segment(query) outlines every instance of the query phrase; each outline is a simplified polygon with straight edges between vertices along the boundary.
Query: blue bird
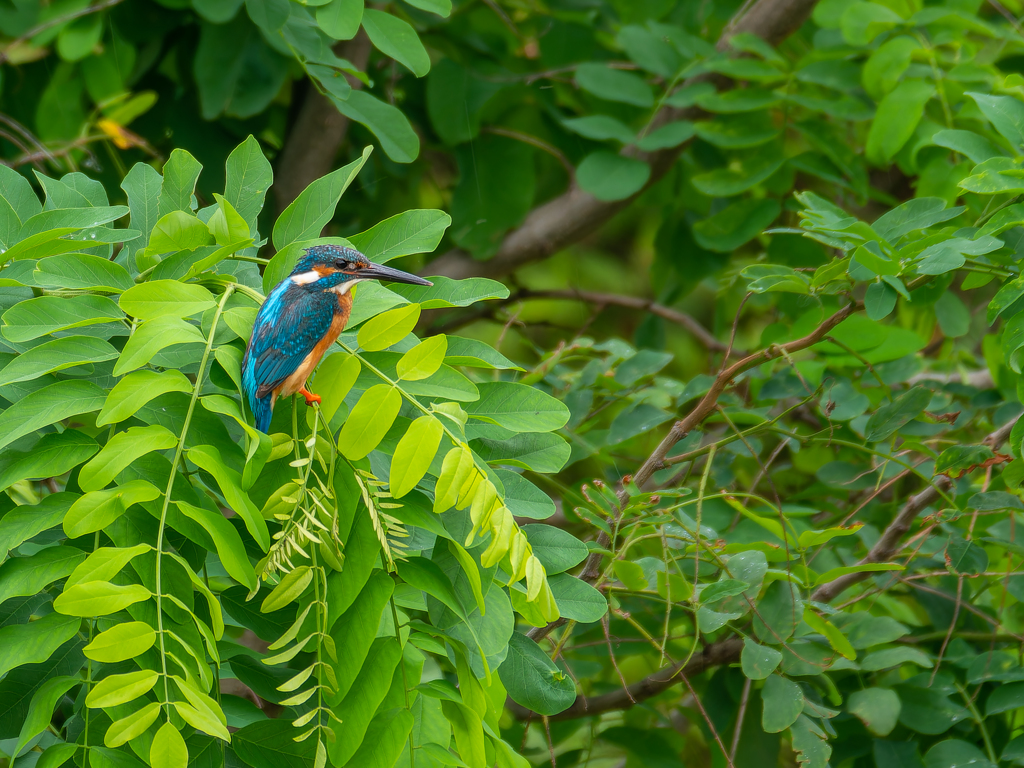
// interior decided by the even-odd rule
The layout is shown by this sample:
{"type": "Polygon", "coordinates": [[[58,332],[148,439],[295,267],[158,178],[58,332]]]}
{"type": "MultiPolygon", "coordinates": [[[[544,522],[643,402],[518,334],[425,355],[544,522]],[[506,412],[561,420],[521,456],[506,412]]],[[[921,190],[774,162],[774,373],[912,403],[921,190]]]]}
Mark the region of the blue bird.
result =
{"type": "Polygon", "coordinates": [[[307,380],[325,353],[341,334],[349,318],[353,299],[350,289],[357,283],[371,279],[430,286],[431,282],[396,269],[370,262],[364,255],[352,248],[333,245],[318,245],[307,249],[290,275],[272,290],[258,312],[242,364],[242,387],[256,421],[256,428],[265,433],[269,431],[275,399],[301,393],[309,406],[321,398],[305,389],[307,380]]]}

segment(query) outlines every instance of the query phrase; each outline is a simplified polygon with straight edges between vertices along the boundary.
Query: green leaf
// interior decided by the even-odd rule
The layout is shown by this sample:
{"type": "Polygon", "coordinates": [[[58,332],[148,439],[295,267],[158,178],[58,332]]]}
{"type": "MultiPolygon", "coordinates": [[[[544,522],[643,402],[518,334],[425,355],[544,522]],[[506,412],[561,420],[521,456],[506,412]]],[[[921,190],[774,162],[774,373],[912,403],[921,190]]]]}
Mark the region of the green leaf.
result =
{"type": "Polygon", "coordinates": [[[1,330],[6,339],[16,342],[25,342],[58,331],[101,323],[122,320],[124,315],[115,303],[108,298],[94,295],[82,295],[69,298],[46,296],[19,302],[5,312],[2,317],[4,324],[1,330]]]}
{"type": "Polygon", "coordinates": [[[69,537],[74,538],[101,530],[112,523],[125,513],[131,505],[157,499],[161,494],[157,488],[147,481],[135,479],[108,490],[93,491],[78,498],[67,513],[63,526],[69,537]]]}
{"type": "Polygon", "coordinates": [[[126,194],[131,214],[131,227],[141,232],[142,236],[125,244],[124,252],[125,258],[123,262],[131,267],[135,266],[135,254],[146,246],[150,232],[159,216],[159,199],[162,177],[153,167],[145,163],[136,163],[128,172],[120,184],[126,194]]]}
{"type": "Polygon", "coordinates": [[[52,256],[38,261],[33,276],[38,285],[71,289],[101,290],[119,293],[136,285],[126,270],[118,264],[95,255],[82,253],[72,253],[52,256]]]}
{"type": "Polygon", "coordinates": [[[841,25],[842,35],[848,44],[859,46],[865,46],[869,44],[880,34],[902,23],[903,19],[889,7],[871,2],[853,2],[846,6],[841,18],[841,25]]]}
{"type": "Polygon", "coordinates": [[[784,643],[792,636],[801,619],[802,613],[802,604],[796,586],[787,581],[773,581],[767,588],[758,605],[758,609],[754,616],[754,633],[761,642],[773,645],[784,643]]]}
{"type": "Polygon", "coordinates": [[[225,199],[233,206],[246,222],[251,233],[257,232],[257,215],[262,210],[267,192],[273,181],[273,173],[271,165],[264,155],[258,141],[251,134],[246,140],[231,152],[226,163],[225,199]]]}
{"type": "Polygon", "coordinates": [[[374,713],[381,704],[391,686],[395,671],[401,660],[402,650],[395,638],[378,638],[371,647],[367,659],[347,695],[334,710],[346,727],[337,730],[337,740],[329,744],[331,761],[335,765],[346,765],[351,761],[363,742],[374,713]]]}
{"type": "Polygon", "coordinates": [[[603,64],[593,62],[578,65],[576,69],[576,81],[582,89],[602,99],[629,104],[640,107],[650,107],[655,103],[651,87],[639,76],[628,72],[611,68],[603,64]]]}
{"type": "Polygon", "coordinates": [[[469,306],[479,301],[495,298],[503,299],[509,296],[508,288],[498,281],[482,278],[470,278],[459,280],[439,276],[431,278],[434,286],[421,286],[406,284],[397,284],[390,286],[393,292],[413,302],[419,303],[422,309],[431,309],[458,306],[469,306]]]}
{"type": "Polygon", "coordinates": [[[975,745],[959,739],[947,739],[932,746],[925,755],[925,768],[965,768],[969,766],[973,768],[996,768],[995,764],[986,758],[983,752],[975,745]]]}
{"type": "Polygon", "coordinates": [[[214,307],[216,303],[209,291],[201,286],[182,283],[175,280],[158,280],[138,285],[124,292],[119,299],[120,308],[130,316],[143,320],[164,317],[184,318],[203,312],[214,307]]]}
{"type": "Polygon", "coordinates": [[[764,705],[762,719],[762,726],[764,731],[770,733],[776,733],[784,730],[794,724],[804,708],[804,696],[799,684],[774,674],[767,678],[761,692],[764,705]]]}
{"type": "Polygon", "coordinates": [[[570,447],[560,436],[549,433],[520,433],[506,440],[494,440],[484,439],[474,442],[474,448],[485,462],[520,467],[538,472],[547,473],[558,472],[569,459],[570,447]]]}
{"type": "Polygon", "coordinates": [[[30,556],[10,558],[0,566],[0,603],[17,596],[30,596],[41,592],[50,584],[69,575],[79,563],[85,559],[85,553],[72,547],[54,546],[42,550],[30,556]]]}
{"type": "Polygon", "coordinates": [[[417,77],[425,76],[430,71],[430,59],[413,27],[403,20],[384,12],[369,8],[363,11],[362,25],[374,46],[383,53],[406,67],[417,77]]]}
{"type": "Polygon", "coordinates": [[[1024,105],[1017,97],[1006,95],[992,95],[973,92],[969,92],[965,94],[973,98],[984,115],[992,124],[996,131],[1006,139],[1014,150],[1019,153],[1024,146],[1024,105]]]}
{"type": "Polygon", "coordinates": [[[159,673],[149,670],[141,670],[135,672],[110,675],[104,678],[94,685],[86,698],[86,706],[93,708],[111,707],[132,701],[151,690],[159,678],[159,673]]]}
{"type": "Polygon", "coordinates": [[[119,353],[114,347],[104,340],[85,336],[72,336],[53,340],[27,350],[10,362],[0,373],[0,387],[16,382],[33,380],[45,374],[90,363],[102,362],[116,358],[119,353]]]}
{"type": "Polygon", "coordinates": [[[188,768],[188,749],[181,735],[171,722],[165,722],[157,732],[153,739],[150,751],[149,761],[152,768],[188,768]]]}
{"type": "Polygon", "coordinates": [[[451,217],[443,211],[431,209],[416,209],[407,211],[388,218],[365,231],[349,238],[351,244],[375,263],[384,263],[398,257],[411,254],[432,252],[437,246],[451,222],[451,217]]]}
{"type": "Polygon", "coordinates": [[[71,380],[57,382],[30,393],[0,414],[0,450],[24,436],[42,428],[76,415],[92,412],[101,408],[106,395],[105,391],[92,382],[71,380]]]}
{"type": "Polygon", "coordinates": [[[104,488],[120,473],[141,457],[150,452],[169,449],[177,445],[177,437],[163,426],[154,425],[142,427],[131,427],[126,431],[115,434],[92,460],[82,468],[79,477],[79,485],[85,491],[92,491],[104,488]]]}
{"type": "Polygon", "coordinates": [[[510,697],[519,704],[540,715],[555,715],[571,706],[576,698],[575,686],[572,680],[557,667],[534,641],[519,633],[514,633],[509,643],[508,655],[498,669],[498,673],[510,697]]]}
{"type": "Polygon", "coordinates": [[[339,449],[346,458],[354,461],[364,457],[374,450],[394,423],[402,404],[402,397],[396,389],[386,383],[373,386],[363,394],[352,410],[338,437],[339,449]]]}
{"type": "Polygon", "coordinates": [[[876,442],[888,439],[896,432],[922,413],[932,399],[931,391],[921,386],[916,386],[898,397],[892,402],[881,406],[870,418],[865,429],[865,434],[868,441],[876,442]]]}
{"type": "Polygon", "coordinates": [[[332,0],[327,3],[318,7],[316,11],[317,23],[324,32],[337,40],[350,40],[358,33],[364,9],[364,0],[332,0]]]}
{"type": "Polygon", "coordinates": [[[1024,683],[1009,683],[998,686],[994,689],[985,704],[985,711],[986,717],[1018,709],[1024,705],[1024,683]]]}
{"type": "Polygon", "coordinates": [[[408,4],[414,7],[445,17],[450,15],[452,8],[451,0],[407,0],[408,4]]]}
{"type": "Polygon", "coordinates": [[[395,450],[390,469],[390,491],[395,498],[401,498],[411,491],[427,472],[437,453],[443,434],[443,426],[437,417],[425,415],[413,421],[399,442],[395,450]]]}
{"type": "Polygon", "coordinates": [[[449,365],[456,365],[481,368],[504,370],[523,370],[521,368],[487,344],[478,340],[448,335],[447,337],[448,345],[445,360],[449,365]]]}
{"type": "Polygon", "coordinates": [[[270,536],[266,522],[247,494],[241,488],[241,477],[237,472],[225,465],[218,450],[208,444],[191,448],[188,452],[188,459],[213,476],[230,508],[243,520],[249,532],[263,551],[267,551],[270,546],[270,536]]]}
{"type": "Polygon", "coordinates": [[[873,734],[880,737],[887,736],[896,727],[901,709],[900,699],[896,692],[890,689],[873,687],[855,691],[848,696],[847,703],[848,711],[862,721],[867,729],[873,734]]]}
{"type": "Polygon", "coordinates": [[[548,577],[548,582],[561,616],[585,624],[600,621],[608,610],[607,600],[600,592],[589,584],[573,576],[563,573],[548,577]]]}
{"type": "Polygon", "coordinates": [[[523,384],[508,382],[491,382],[478,384],[480,396],[477,401],[467,404],[465,409],[471,417],[501,426],[516,432],[549,432],[560,428],[566,424],[569,418],[569,410],[563,403],[540,390],[523,384]]]}
{"type": "Polygon", "coordinates": [[[362,766],[394,766],[408,743],[409,735],[415,724],[414,714],[407,709],[390,709],[376,714],[366,730],[361,745],[345,765],[354,768],[362,766]]]}
{"type": "Polygon", "coordinates": [[[407,381],[421,380],[432,376],[443,364],[447,350],[447,339],[444,334],[430,337],[421,342],[403,355],[396,365],[396,371],[400,379],[407,381]]]}
{"type": "Polygon", "coordinates": [[[181,149],[173,149],[163,169],[163,178],[158,204],[158,215],[161,217],[173,211],[191,212],[193,194],[202,166],[192,155],[181,149]]]}
{"type": "Polygon", "coordinates": [[[642,161],[602,150],[590,154],[579,164],[576,174],[577,182],[581,188],[601,201],[613,201],[627,199],[643,189],[650,177],[650,167],[642,161]]]}
{"type": "Polygon", "coordinates": [[[935,93],[935,87],[930,83],[923,80],[907,79],[899,83],[879,104],[867,136],[865,152],[868,161],[878,166],[887,165],[912,136],[924,113],[924,106],[935,93]]]}
{"type": "MultiPolygon", "coordinates": [[[[59,477],[88,459],[100,449],[93,439],[76,430],[69,429],[59,433],[46,433],[27,451],[5,451],[0,457],[0,490],[8,488],[21,480],[55,477],[59,477]]],[[[10,513],[4,519],[4,525],[8,524],[10,513]]],[[[4,551],[0,549],[0,560],[4,551]]]]}
{"type": "Polygon", "coordinates": [[[238,532],[223,515],[179,500],[175,502],[182,513],[202,526],[212,538],[222,564],[229,575],[252,590],[258,585],[255,571],[246,554],[243,542],[238,532]]]}
{"type": "Polygon", "coordinates": [[[349,691],[363,665],[375,637],[377,627],[394,589],[395,582],[388,574],[378,570],[367,581],[344,613],[335,617],[332,637],[335,641],[339,662],[336,667],[338,685],[336,699],[341,700],[349,691]]]}
{"type": "Polygon", "coordinates": [[[974,575],[984,573],[988,567],[988,555],[982,547],[971,541],[963,539],[951,534],[946,547],[947,568],[953,573],[958,574],[974,575]]]}
{"type": "Polygon", "coordinates": [[[133,415],[149,401],[169,392],[192,392],[192,384],[180,371],[174,370],[161,371],[141,370],[130,373],[122,378],[110,391],[96,421],[97,427],[122,421],[133,415]]]}
{"type": "Polygon", "coordinates": [[[100,663],[114,663],[131,659],[139,656],[155,645],[156,635],[152,627],[143,622],[135,621],[116,625],[98,635],[82,650],[86,657],[100,663]]]}
{"type": "Polygon", "coordinates": [[[173,211],[159,218],[151,233],[147,252],[153,254],[182,251],[193,251],[214,241],[208,226],[192,215],[183,211],[173,211]]]}
{"type": "Polygon", "coordinates": [[[920,253],[917,269],[918,274],[937,275],[958,269],[964,265],[966,256],[975,256],[989,253],[1001,247],[1001,241],[992,237],[984,236],[974,240],[969,240],[965,238],[952,238],[930,246],[920,253]]]}
{"type": "Polygon", "coordinates": [[[78,618],[62,616],[57,613],[50,613],[35,621],[25,624],[14,624],[0,628],[0,675],[5,675],[13,669],[25,664],[38,664],[47,660],[58,648],[77,634],[81,626],[81,622],[78,618]]]}
{"type": "Polygon", "coordinates": [[[155,722],[162,710],[162,704],[158,702],[152,702],[136,712],[112,723],[104,735],[104,745],[109,748],[116,748],[141,735],[155,722]]]}
{"type": "Polygon", "coordinates": [[[473,765],[482,766],[487,764],[482,722],[480,714],[461,702],[442,699],[440,703],[443,715],[451,727],[459,754],[467,761],[466,765],[473,765]]]}
{"type": "Polygon", "coordinates": [[[348,118],[362,124],[372,132],[380,142],[383,150],[392,161],[400,163],[412,163],[419,154],[419,139],[403,112],[390,104],[384,102],[361,90],[353,90],[345,101],[332,99],[337,109],[348,118]]]}
{"type": "Polygon", "coordinates": [[[744,675],[748,678],[754,680],[760,680],[768,678],[781,662],[782,658],[782,652],[767,646],[760,645],[749,638],[744,638],[744,643],[741,655],[741,665],[744,675]]]}
{"type": "Polygon", "coordinates": [[[895,244],[907,234],[953,219],[964,211],[963,206],[949,207],[944,199],[933,197],[922,197],[909,200],[895,207],[878,217],[870,228],[890,243],[895,244]]]}
{"type": "Polygon", "coordinates": [[[834,650],[846,658],[851,660],[856,659],[857,655],[856,651],[839,628],[819,615],[810,607],[810,606],[804,605],[803,620],[813,629],[823,635],[834,650]]]}
{"type": "Polygon", "coordinates": [[[277,585],[263,601],[260,612],[271,613],[281,609],[298,598],[302,594],[312,581],[314,573],[309,566],[300,566],[286,573],[277,585]]]}
{"type": "Polygon", "coordinates": [[[207,341],[198,328],[175,316],[164,316],[152,320],[148,320],[139,325],[127,342],[114,367],[114,375],[119,376],[146,365],[157,353],[170,346],[192,343],[203,343],[207,341]]]}
{"type": "MultiPolygon", "coordinates": [[[[333,218],[338,202],[367,160],[372,148],[366,147],[359,159],[335,171],[312,182],[284,211],[276,221],[273,232],[273,244],[279,252],[290,243],[318,238],[325,225],[333,218]]],[[[264,292],[269,292],[279,280],[269,283],[264,279],[264,292]]]]}
{"type": "Polygon", "coordinates": [[[899,36],[888,40],[871,53],[864,65],[861,75],[861,81],[868,94],[877,101],[881,101],[885,96],[896,87],[911,61],[913,54],[919,50],[920,42],[909,36],[899,36]]]}
{"type": "Polygon", "coordinates": [[[680,120],[665,125],[642,137],[638,140],[637,145],[642,151],[651,152],[676,147],[692,138],[695,133],[695,124],[685,120],[680,120]]]}
{"type": "Polygon", "coordinates": [[[759,235],[774,221],[781,211],[781,207],[777,201],[772,199],[757,200],[749,197],[732,204],[712,216],[693,225],[694,238],[701,247],[711,251],[726,253],[732,252],[759,235]]]}
{"type": "Polygon", "coordinates": [[[522,531],[526,535],[535,555],[540,561],[548,575],[558,574],[571,568],[584,561],[589,553],[587,546],[569,532],[552,526],[540,524],[530,524],[522,527],[522,531]]]}
{"type": "Polygon", "coordinates": [[[0,560],[6,559],[10,551],[43,531],[60,524],[77,495],[66,492],[62,492],[46,496],[35,505],[28,504],[14,507],[3,516],[3,523],[0,527],[0,560]]]}
{"type": "Polygon", "coordinates": [[[634,132],[618,119],[605,115],[589,115],[583,117],[567,119],[562,121],[562,125],[569,130],[582,136],[599,141],[613,139],[623,144],[631,144],[637,139],[634,132]]]}
{"type": "Polygon", "coordinates": [[[888,316],[895,307],[898,296],[897,292],[885,282],[877,281],[869,285],[864,298],[865,308],[868,317],[873,320],[881,320],[888,316]]]}
{"type": "MultiPolygon", "coordinates": [[[[741,155],[734,157],[727,166],[693,176],[691,182],[700,193],[712,197],[732,197],[748,190],[767,180],[781,168],[785,160],[776,150],[758,148],[746,151],[741,155]]],[[[773,202],[768,199],[761,202],[773,202]]]]}
{"type": "Polygon", "coordinates": [[[420,315],[420,306],[416,304],[410,304],[387,311],[367,321],[360,327],[357,338],[360,347],[364,350],[370,352],[384,350],[405,338],[415,327],[420,315]]]}
{"type": "Polygon", "coordinates": [[[135,546],[127,548],[103,547],[96,549],[77,567],[67,580],[65,589],[80,583],[96,581],[108,581],[112,579],[130,562],[136,557],[152,550],[152,546],[142,543],[135,546]]]}
{"type": "Polygon", "coordinates": [[[135,584],[120,586],[102,581],[91,581],[71,586],[54,600],[54,610],[58,613],[73,617],[86,617],[103,616],[118,612],[129,606],[152,597],[150,591],[143,586],[135,584]]]}
{"type": "Polygon", "coordinates": [[[963,155],[975,163],[980,163],[1002,154],[1000,150],[988,139],[974,132],[965,130],[943,130],[935,133],[932,137],[932,141],[935,145],[950,149],[963,155]]]}
{"type": "Polygon", "coordinates": [[[80,684],[81,680],[75,677],[65,676],[57,676],[46,681],[33,694],[29,708],[21,727],[16,746],[13,750],[12,755],[18,756],[28,743],[47,728],[54,713],[54,709],[67,692],[74,686],[80,684]]]}
{"type": "Polygon", "coordinates": [[[285,719],[269,719],[253,723],[232,734],[232,749],[244,764],[258,768],[314,768],[315,740],[309,739],[295,743],[296,729],[285,719]]]}

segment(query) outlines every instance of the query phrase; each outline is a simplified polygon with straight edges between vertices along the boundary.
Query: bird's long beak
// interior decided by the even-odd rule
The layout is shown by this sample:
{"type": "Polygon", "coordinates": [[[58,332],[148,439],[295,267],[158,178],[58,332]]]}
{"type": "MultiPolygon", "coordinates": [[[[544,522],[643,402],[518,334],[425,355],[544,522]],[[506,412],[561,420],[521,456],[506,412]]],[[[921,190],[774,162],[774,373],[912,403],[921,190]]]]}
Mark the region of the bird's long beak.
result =
{"type": "Polygon", "coordinates": [[[434,284],[429,281],[414,275],[383,265],[372,263],[369,267],[359,270],[358,275],[361,279],[376,279],[394,282],[426,286],[431,286],[434,284]]]}

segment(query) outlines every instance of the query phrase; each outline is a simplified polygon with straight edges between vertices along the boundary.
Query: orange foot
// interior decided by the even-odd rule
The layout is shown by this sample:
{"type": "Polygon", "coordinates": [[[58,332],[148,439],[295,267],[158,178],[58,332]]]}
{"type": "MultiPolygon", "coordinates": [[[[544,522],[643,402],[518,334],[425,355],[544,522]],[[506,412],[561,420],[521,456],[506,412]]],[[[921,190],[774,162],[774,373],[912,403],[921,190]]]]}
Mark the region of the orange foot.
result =
{"type": "Polygon", "coordinates": [[[307,406],[311,406],[313,403],[320,404],[321,402],[321,397],[317,395],[310,392],[304,388],[303,388],[298,391],[305,399],[307,406]]]}

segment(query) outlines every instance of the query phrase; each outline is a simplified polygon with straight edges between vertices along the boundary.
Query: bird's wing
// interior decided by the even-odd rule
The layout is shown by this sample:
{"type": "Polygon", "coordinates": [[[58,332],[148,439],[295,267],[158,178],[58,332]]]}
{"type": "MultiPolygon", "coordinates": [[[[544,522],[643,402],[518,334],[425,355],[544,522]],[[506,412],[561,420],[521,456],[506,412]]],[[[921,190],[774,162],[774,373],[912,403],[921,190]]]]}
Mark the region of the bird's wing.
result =
{"type": "Polygon", "coordinates": [[[324,293],[311,293],[296,286],[286,286],[280,291],[274,290],[258,312],[247,356],[251,367],[251,383],[257,398],[265,397],[295,371],[329,330],[333,316],[334,295],[324,293]]]}

